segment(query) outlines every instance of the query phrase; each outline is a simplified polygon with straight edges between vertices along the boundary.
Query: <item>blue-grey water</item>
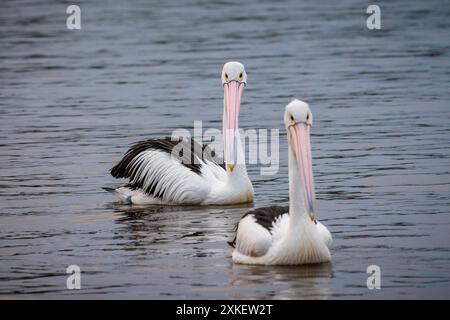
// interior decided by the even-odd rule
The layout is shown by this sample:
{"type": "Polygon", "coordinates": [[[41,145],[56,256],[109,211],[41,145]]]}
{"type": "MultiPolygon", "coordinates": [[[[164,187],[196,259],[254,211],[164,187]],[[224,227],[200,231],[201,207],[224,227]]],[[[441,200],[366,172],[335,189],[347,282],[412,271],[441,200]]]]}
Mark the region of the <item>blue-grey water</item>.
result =
{"type": "Polygon", "coordinates": [[[66,30],[67,1],[0,1],[0,298],[90,298],[217,299],[450,298],[450,7],[447,1],[376,1],[381,9],[382,30],[366,29],[368,1],[182,1],[76,1],[81,8],[81,30],[66,30]],[[168,135],[176,128],[192,128],[194,120],[203,120],[204,128],[221,128],[223,90],[219,78],[223,63],[230,60],[243,61],[249,75],[241,111],[240,126],[244,129],[258,128],[280,129],[280,169],[276,175],[261,176],[258,163],[248,168],[256,192],[256,206],[288,203],[287,146],[282,120],[284,106],[294,97],[308,101],[314,114],[312,143],[319,218],[334,235],[331,264],[297,267],[233,266],[227,241],[233,238],[233,227],[247,207],[173,208],[124,206],[100,187],[119,183],[108,172],[134,141],[168,135]],[[66,267],[73,264],[81,267],[81,290],[66,289],[66,267]],[[381,267],[381,290],[368,290],[366,268],[373,264],[381,267]]]}

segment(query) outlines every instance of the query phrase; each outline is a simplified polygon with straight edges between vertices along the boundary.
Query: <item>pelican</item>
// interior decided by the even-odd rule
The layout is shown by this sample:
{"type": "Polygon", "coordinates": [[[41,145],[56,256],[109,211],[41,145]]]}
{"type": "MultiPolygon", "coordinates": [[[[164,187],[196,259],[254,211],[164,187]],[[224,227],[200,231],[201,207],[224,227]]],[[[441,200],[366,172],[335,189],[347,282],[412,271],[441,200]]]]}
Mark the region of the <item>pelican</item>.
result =
{"type": "Polygon", "coordinates": [[[129,182],[125,185],[117,188],[104,187],[107,191],[115,193],[124,201],[134,204],[193,205],[224,205],[248,203],[253,201],[254,191],[246,170],[244,155],[240,139],[238,123],[242,95],[247,82],[247,75],[244,67],[241,63],[232,61],[225,64],[222,71],[221,79],[224,90],[223,135],[225,161],[218,161],[212,154],[212,150],[206,145],[201,145],[192,139],[182,138],[172,138],[152,139],[135,143],[122,158],[118,164],[111,169],[111,174],[116,178],[128,178],[129,182]]]}
{"type": "Polygon", "coordinates": [[[331,234],[326,227],[316,219],[314,210],[315,200],[315,194],[312,167],[310,139],[310,129],[312,125],[312,114],[307,103],[295,99],[285,107],[284,120],[288,135],[289,151],[289,207],[273,206],[251,210],[244,214],[238,223],[236,237],[230,244],[235,248],[232,254],[232,260],[236,263],[266,265],[290,265],[320,263],[330,261],[331,256],[328,248],[332,241],[331,234]]]}

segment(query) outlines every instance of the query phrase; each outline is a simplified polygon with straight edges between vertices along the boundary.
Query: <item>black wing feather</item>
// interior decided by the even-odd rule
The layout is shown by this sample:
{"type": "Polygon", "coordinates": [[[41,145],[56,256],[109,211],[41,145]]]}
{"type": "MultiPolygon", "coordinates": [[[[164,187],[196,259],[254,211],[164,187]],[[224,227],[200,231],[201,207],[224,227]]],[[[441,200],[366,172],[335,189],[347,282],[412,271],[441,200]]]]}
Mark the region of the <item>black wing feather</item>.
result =
{"type": "MultiPolygon", "coordinates": [[[[180,160],[181,164],[189,169],[196,174],[201,175],[201,164],[195,159],[208,160],[225,169],[225,164],[220,158],[219,160],[213,149],[212,151],[207,144],[201,145],[193,139],[179,137],[179,138],[166,137],[161,139],[151,139],[137,142],[128,150],[119,163],[114,166],[110,171],[112,176],[116,178],[129,178],[130,182],[127,186],[132,189],[143,188],[146,177],[135,179],[138,172],[137,168],[132,168],[131,162],[143,152],[151,149],[161,151],[172,154],[180,160]],[[180,148],[178,154],[172,152],[175,147],[180,148]]],[[[156,194],[154,193],[159,181],[153,181],[149,186],[145,192],[155,197],[162,198],[164,194],[164,189],[156,194]]]]}
{"type": "MultiPolygon", "coordinates": [[[[271,206],[269,207],[259,208],[247,211],[241,218],[240,220],[251,214],[256,220],[256,222],[266,229],[267,229],[270,233],[273,227],[273,224],[278,218],[284,214],[289,214],[289,206],[271,206]]],[[[227,243],[234,248],[236,243],[236,235],[233,241],[227,243]]],[[[235,230],[236,232],[240,221],[235,225],[235,230]]]]}

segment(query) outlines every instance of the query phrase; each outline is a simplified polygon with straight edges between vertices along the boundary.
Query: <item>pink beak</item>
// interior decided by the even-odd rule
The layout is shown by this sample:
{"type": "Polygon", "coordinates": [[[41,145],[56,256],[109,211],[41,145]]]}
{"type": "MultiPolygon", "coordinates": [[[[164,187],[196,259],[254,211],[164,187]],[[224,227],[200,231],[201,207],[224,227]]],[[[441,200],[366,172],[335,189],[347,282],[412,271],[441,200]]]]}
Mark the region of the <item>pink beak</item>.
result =
{"type": "Polygon", "coordinates": [[[297,164],[304,188],[305,194],[304,196],[305,200],[305,206],[311,219],[314,219],[315,192],[312,168],[312,162],[310,138],[310,125],[303,123],[296,123],[295,125],[291,125],[289,128],[291,139],[291,143],[297,160],[297,164]]]}
{"type": "Polygon", "coordinates": [[[237,81],[233,81],[224,84],[224,93],[226,101],[226,117],[225,122],[224,145],[225,161],[227,165],[231,172],[232,172],[237,162],[237,134],[239,114],[242,96],[244,90],[245,84],[237,81]]]}

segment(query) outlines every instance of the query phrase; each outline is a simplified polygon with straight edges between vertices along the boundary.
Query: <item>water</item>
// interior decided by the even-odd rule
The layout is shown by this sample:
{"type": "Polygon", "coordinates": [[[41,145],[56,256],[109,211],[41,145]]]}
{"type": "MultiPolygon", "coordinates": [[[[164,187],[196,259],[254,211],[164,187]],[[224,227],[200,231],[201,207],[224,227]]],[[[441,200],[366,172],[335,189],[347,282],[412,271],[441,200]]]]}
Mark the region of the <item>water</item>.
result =
{"type": "Polygon", "coordinates": [[[283,298],[450,298],[450,165],[450,93],[448,83],[450,72],[450,8],[445,1],[418,1],[376,2],[381,6],[383,31],[370,31],[365,27],[367,2],[346,0],[336,3],[288,1],[272,3],[189,1],[182,5],[175,2],[81,2],[82,31],[68,31],[65,26],[67,4],[51,1],[0,1],[0,298],[187,298],[202,299],[283,298]],[[221,128],[222,94],[219,77],[223,62],[236,59],[245,63],[249,79],[241,111],[241,128],[280,128],[280,171],[274,176],[260,176],[259,164],[248,167],[256,192],[256,206],[287,203],[287,145],[281,117],[285,104],[295,97],[310,102],[315,120],[312,135],[313,157],[320,219],[334,235],[331,264],[301,267],[263,267],[232,265],[227,241],[233,237],[233,227],[247,207],[173,208],[144,208],[120,204],[100,187],[118,183],[107,172],[135,140],[170,135],[175,128],[192,128],[194,120],[203,120],[204,128],[221,128]],[[74,263],[82,269],[82,290],[67,290],[65,268],[74,263]],[[382,290],[368,290],[366,268],[373,263],[381,267],[382,290]]]}

